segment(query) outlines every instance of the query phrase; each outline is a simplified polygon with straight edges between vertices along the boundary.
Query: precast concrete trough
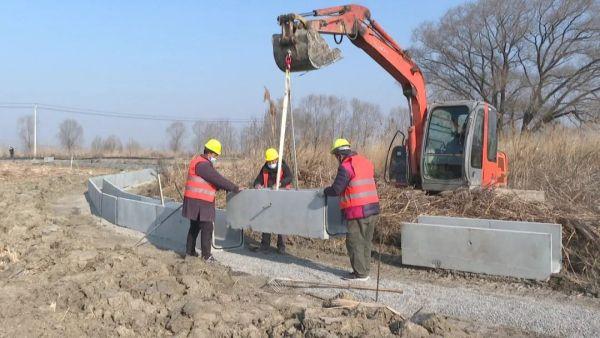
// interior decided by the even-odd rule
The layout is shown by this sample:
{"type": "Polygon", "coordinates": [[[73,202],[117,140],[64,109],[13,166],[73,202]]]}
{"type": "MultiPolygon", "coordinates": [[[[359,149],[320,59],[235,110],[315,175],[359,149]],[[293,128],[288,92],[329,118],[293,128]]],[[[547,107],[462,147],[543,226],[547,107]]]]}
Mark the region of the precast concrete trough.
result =
{"type": "Polygon", "coordinates": [[[237,194],[228,195],[226,214],[227,225],[235,229],[250,229],[256,231],[289,235],[297,235],[310,238],[327,239],[333,236],[346,234],[346,224],[339,206],[339,197],[323,197],[318,190],[312,189],[282,190],[260,189],[246,189],[237,194]]]}
{"type": "MultiPolygon", "coordinates": [[[[314,238],[326,239],[332,236],[345,234],[346,228],[339,206],[339,199],[319,196],[317,190],[260,190],[248,189],[236,194],[228,194],[227,211],[217,208],[213,240],[213,247],[217,249],[225,249],[241,247],[244,241],[243,229],[314,238]]],[[[159,247],[184,252],[189,221],[181,216],[181,203],[173,201],[165,201],[164,205],[157,199],[129,193],[125,190],[144,183],[156,181],[156,173],[152,168],[143,170],[93,177],[88,180],[88,199],[93,213],[111,223],[147,234],[150,241],[159,247]]]]}
{"type": "Polygon", "coordinates": [[[455,270],[540,280],[547,280],[551,274],[560,272],[562,264],[561,254],[562,244],[562,230],[559,224],[513,221],[435,216],[419,216],[416,223],[403,223],[401,230],[402,264],[455,270]]]}
{"type": "MultiPolygon", "coordinates": [[[[150,169],[93,177],[88,180],[88,200],[93,213],[111,223],[147,234],[152,231],[147,239],[158,247],[184,253],[187,233],[189,228],[189,221],[181,216],[181,203],[168,200],[163,206],[160,200],[130,193],[124,190],[141,184],[156,181],[156,172],[150,169]]],[[[224,210],[217,209],[213,240],[213,247],[218,249],[239,247],[243,245],[243,230],[229,228],[226,223],[224,210]]]]}

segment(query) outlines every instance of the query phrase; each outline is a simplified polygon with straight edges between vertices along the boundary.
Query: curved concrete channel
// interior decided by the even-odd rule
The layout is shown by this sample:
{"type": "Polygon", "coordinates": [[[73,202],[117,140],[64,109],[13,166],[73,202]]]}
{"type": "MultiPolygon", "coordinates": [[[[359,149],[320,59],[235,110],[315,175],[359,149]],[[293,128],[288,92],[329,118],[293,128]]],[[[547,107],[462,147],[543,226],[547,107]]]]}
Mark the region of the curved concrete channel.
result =
{"type": "MultiPolygon", "coordinates": [[[[168,200],[163,206],[160,200],[130,193],[125,190],[127,189],[156,180],[156,172],[151,168],[137,171],[125,172],[117,174],[93,177],[88,180],[88,188],[87,197],[93,214],[100,217],[113,224],[141,232],[145,234],[152,233],[147,237],[150,242],[160,248],[173,250],[179,252],[185,252],[185,242],[189,221],[181,216],[181,203],[168,200]]],[[[243,231],[225,226],[225,211],[217,208],[213,246],[217,249],[240,247],[243,243],[243,231]]]]}

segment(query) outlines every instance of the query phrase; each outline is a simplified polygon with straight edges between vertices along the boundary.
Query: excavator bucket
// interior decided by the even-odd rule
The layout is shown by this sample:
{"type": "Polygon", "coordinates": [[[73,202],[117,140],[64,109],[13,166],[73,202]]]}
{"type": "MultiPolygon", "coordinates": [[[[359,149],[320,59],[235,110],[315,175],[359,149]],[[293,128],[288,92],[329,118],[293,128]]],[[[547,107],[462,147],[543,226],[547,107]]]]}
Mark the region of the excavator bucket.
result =
{"type": "Polygon", "coordinates": [[[296,28],[291,38],[282,39],[282,34],[274,34],[272,39],[275,62],[281,71],[285,71],[286,65],[286,57],[289,53],[291,57],[291,66],[290,71],[295,72],[315,70],[321,68],[337,61],[342,58],[341,51],[337,48],[331,49],[327,43],[319,33],[310,29],[296,28]]]}

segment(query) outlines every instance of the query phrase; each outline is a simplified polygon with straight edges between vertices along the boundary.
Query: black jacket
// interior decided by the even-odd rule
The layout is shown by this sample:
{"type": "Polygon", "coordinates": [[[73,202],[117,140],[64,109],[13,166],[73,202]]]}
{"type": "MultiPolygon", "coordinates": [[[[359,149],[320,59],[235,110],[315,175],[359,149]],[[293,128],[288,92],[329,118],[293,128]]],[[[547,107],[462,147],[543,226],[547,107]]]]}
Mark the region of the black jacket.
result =
{"type": "MultiPolygon", "coordinates": [[[[264,187],[263,180],[263,173],[266,171],[268,174],[268,183],[267,188],[273,187],[275,185],[276,181],[277,168],[273,169],[268,168],[266,162],[262,167],[254,181],[253,186],[260,185],[264,187]]],[[[292,173],[285,161],[282,161],[282,168],[283,176],[280,182],[280,187],[284,187],[292,183],[293,177],[292,173]]]]}

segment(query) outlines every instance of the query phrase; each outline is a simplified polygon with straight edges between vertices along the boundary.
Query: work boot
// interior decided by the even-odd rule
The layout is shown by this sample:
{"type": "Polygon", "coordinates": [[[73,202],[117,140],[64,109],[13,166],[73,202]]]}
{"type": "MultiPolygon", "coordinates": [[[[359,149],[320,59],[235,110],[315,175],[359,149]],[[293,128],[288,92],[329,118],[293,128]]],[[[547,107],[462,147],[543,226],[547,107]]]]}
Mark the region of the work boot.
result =
{"type": "Polygon", "coordinates": [[[196,250],[191,250],[193,251],[186,250],[186,256],[198,257],[198,252],[197,254],[196,250]]]}
{"type": "Polygon", "coordinates": [[[286,247],[284,246],[280,246],[277,248],[277,252],[282,255],[285,255],[286,253],[286,247]]]}
{"type": "Polygon", "coordinates": [[[371,277],[367,275],[365,276],[361,276],[353,272],[341,278],[344,280],[349,281],[355,281],[359,282],[368,281],[370,278],[371,277]]]}
{"type": "Polygon", "coordinates": [[[217,261],[214,257],[213,255],[208,256],[210,257],[204,258],[204,261],[209,264],[213,264],[217,263],[217,261]]]}

